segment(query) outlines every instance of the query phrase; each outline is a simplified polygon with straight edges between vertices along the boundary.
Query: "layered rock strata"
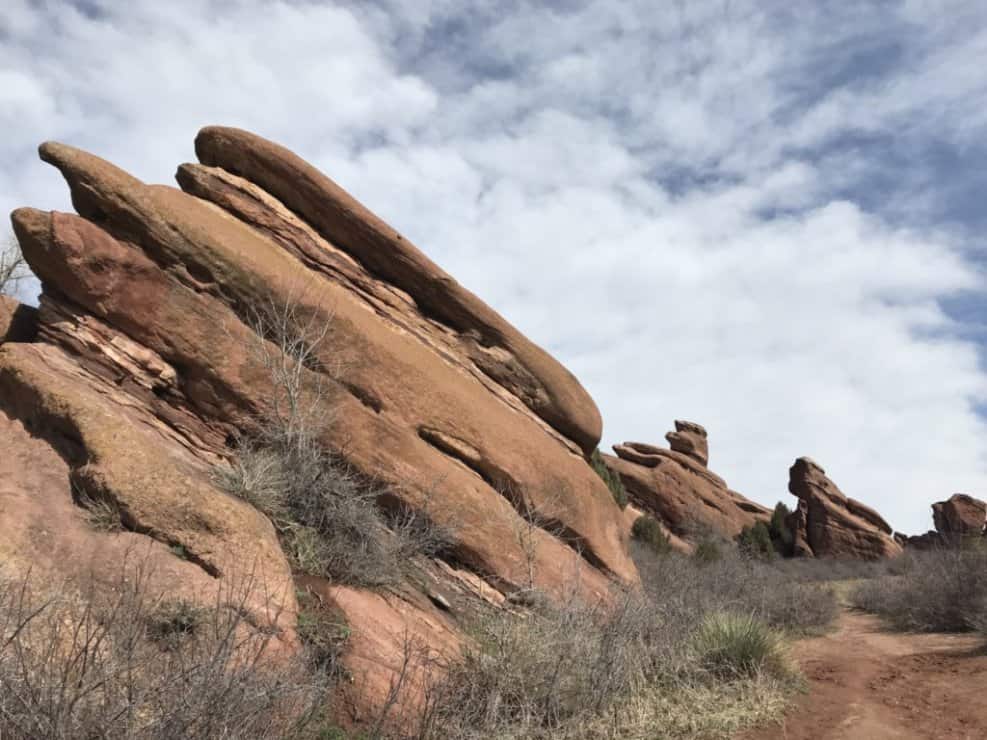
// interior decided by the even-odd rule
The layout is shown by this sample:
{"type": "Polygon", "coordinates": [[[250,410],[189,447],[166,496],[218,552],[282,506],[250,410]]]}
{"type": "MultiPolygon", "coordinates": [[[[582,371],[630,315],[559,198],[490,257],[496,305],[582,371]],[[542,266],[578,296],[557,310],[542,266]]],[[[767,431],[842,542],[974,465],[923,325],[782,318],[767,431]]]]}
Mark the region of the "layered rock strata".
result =
{"type": "Polygon", "coordinates": [[[319,399],[330,418],[320,442],[380,490],[383,504],[423,514],[452,535],[440,559],[420,564],[418,580],[386,595],[324,583],[319,593],[334,599],[354,631],[347,658],[368,684],[353,704],[364,709],[386,691],[408,633],[453,650],[461,635],[457,619],[474,601],[496,606],[512,593],[532,587],[560,597],[575,583],[585,599],[608,599],[612,581],[636,582],[622,513],[585,459],[598,443],[601,421],[595,404],[573,375],[322,173],[282,147],[238,129],[209,127],[195,139],[200,162],[179,167],[180,189],[146,184],[92,154],[59,143],[42,144],[40,157],[60,170],[69,185],[76,214],[20,209],[12,215],[15,234],[43,289],[37,314],[4,301],[0,306],[0,410],[8,466],[0,524],[11,561],[45,563],[55,572],[65,567],[110,568],[133,543],[145,543],[164,565],[163,586],[201,593],[245,570],[284,600],[278,624],[290,632],[296,608],[292,574],[270,521],[247,503],[222,492],[214,480],[234,442],[273,410],[270,363],[292,369],[302,399],[319,399]],[[273,317],[316,335],[301,366],[265,328],[273,317]],[[119,514],[119,532],[98,531],[87,525],[81,501],[104,500],[119,514]],[[34,469],[32,475],[16,476],[23,465],[34,469]]]}
{"type": "Polygon", "coordinates": [[[700,426],[691,422],[675,421],[676,431],[667,434],[672,450],[637,442],[628,442],[613,446],[616,457],[605,454],[604,459],[608,467],[618,474],[635,506],[658,520],[678,538],[686,537],[694,539],[707,531],[732,540],[745,528],[770,519],[770,511],[729,488],[724,480],[706,467],[708,452],[706,431],[700,426]]]}
{"type": "Polygon", "coordinates": [[[798,507],[788,518],[786,524],[793,535],[795,555],[873,560],[896,556],[902,552],[901,545],[895,540],[891,526],[873,509],[843,494],[826,475],[824,469],[809,458],[803,457],[796,460],[789,472],[789,491],[799,499],[798,507]]]}

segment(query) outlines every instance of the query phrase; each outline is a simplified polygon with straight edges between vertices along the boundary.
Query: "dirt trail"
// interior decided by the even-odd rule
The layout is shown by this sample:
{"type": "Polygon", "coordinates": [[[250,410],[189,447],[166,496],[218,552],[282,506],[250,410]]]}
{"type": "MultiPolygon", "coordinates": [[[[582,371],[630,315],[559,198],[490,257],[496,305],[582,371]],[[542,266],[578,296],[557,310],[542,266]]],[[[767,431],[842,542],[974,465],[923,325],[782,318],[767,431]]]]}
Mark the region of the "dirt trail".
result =
{"type": "Polygon", "coordinates": [[[809,682],[809,690],[789,712],[782,726],[758,728],[741,736],[742,740],[879,740],[892,739],[981,740],[987,737],[987,655],[980,640],[971,635],[903,634],[884,631],[878,618],[844,611],[837,632],[797,643],[793,652],[809,682]]]}

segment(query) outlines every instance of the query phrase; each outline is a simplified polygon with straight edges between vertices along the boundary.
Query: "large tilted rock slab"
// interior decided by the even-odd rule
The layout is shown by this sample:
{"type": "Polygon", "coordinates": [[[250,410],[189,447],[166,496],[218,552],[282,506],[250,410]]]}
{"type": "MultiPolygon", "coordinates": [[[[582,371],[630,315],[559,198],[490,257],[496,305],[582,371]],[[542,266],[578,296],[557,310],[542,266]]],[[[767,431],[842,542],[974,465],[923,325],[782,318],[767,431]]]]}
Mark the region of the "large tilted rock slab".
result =
{"type": "MultiPolygon", "coordinates": [[[[321,236],[358,260],[371,274],[411,295],[421,314],[439,321],[457,334],[461,352],[553,426],[580,445],[585,454],[590,454],[599,441],[602,425],[600,414],[588,394],[567,370],[426,257],[419,249],[363,206],[328,177],[285,148],[243,130],[223,127],[206,127],[196,137],[196,153],[202,163],[243,177],[266,191],[307,222],[321,236]]],[[[209,188],[195,188],[196,193],[211,199],[209,188]]]]}
{"type": "Polygon", "coordinates": [[[826,475],[823,468],[810,459],[805,457],[796,460],[789,472],[789,491],[800,499],[797,510],[790,516],[787,523],[794,535],[796,555],[807,556],[866,559],[872,560],[896,556],[902,552],[901,545],[894,539],[891,526],[873,509],[844,495],[826,475]]]}
{"type": "MultiPolygon", "coordinates": [[[[207,129],[196,142],[203,163],[181,165],[178,177],[183,189],[148,185],[91,154],[55,142],[41,146],[41,157],[63,172],[78,215],[19,208],[11,218],[23,252],[43,285],[35,336],[7,334],[0,355],[0,410],[10,429],[22,429],[64,468],[69,484],[46,493],[74,526],[52,534],[50,546],[73,553],[107,537],[139,538],[197,583],[220,584],[241,565],[263,562],[258,578],[281,588],[290,574],[271,524],[253,508],[219,490],[212,475],[238,435],[256,429],[257,419],[274,409],[270,362],[297,370],[302,401],[320,400],[331,420],[321,442],[379,487],[384,504],[422,512],[452,533],[452,545],[438,558],[415,565],[420,577],[385,595],[333,586],[330,595],[351,626],[350,668],[364,673],[367,690],[352,697],[355,717],[371,711],[400,667],[401,642],[408,634],[456,648],[467,612],[504,604],[512,593],[533,587],[560,598],[576,590],[586,600],[610,599],[613,582],[636,583],[622,512],[585,458],[598,442],[600,423],[597,407],[569,372],[324,176],[282,148],[239,130],[207,129]],[[295,364],[258,323],[289,311],[314,352],[305,366],[295,364]],[[77,492],[114,502],[121,512],[124,533],[89,533],[77,492]]],[[[37,481],[27,476],[15,493],[26,501],[37,481]]],[[[20,527],[24,519],[0,514],[0,529],[20,527]]],[[[290,587],[285,627],[294,623],[294,593],[290,587]]]]}
{"type": "Polygon", "coordinates": [[[695,423],[676,421],[677,431],[666,436],[673,445],[672,451],[643,443],[630,442],[614,446],[617,457],[607,455],[603,457],[608,467],[619,474],[631,500],[642,510],[656,518],[678,536],[696,536],[708,531],[732,540],[745,528],[770,519],[770,511],[729,488],[723,479],[706,468],[704,460],[708,459],[705,430],[695,423]]]}
{"type": "MultiPolygon", "coordinates": [[[[304,325],[331,325],[331,336],[321,349],[325,368],[342,368],[339,377],[324,378],[336,418],[330,442],[359,470],[387,484],[394,495],[413,508],[425,507],[459,532],[462,558],[509,589],[523,585],[530,555],[503,535],[525,525],[515,509],[520,504],[565,537],[540,534],[541,587],[561,592],[561,580],[582,560],[623,579],[634,580],[635,571],[626,553],[619,511],[576,447],[457,349],[448,328],[420,315],[412,302],[364,272],[361,290],[332,271],[307,264],[272,239],[222,209],[169,187],[144,185],[103,160],[70,147],[46,143],[41,156],[60,167],[70,185],[77,210],[99,223],[55,213],[46,227],[39,212],[17,211],[13,221],[26,257],[38,274],[76,302],[182,369],[178,389],[213,424],[241,425],[270,396],[269,379],[251,358],[250,307],[291,304],[304,325]],[[375,287],[382,298],[366,296],[375,287]]],[[[324,240],[318,246],[353,270],[359,267],[324,240]]],[[[602,582],[589,573],[585,582],[602,593],[602,582]]]]}

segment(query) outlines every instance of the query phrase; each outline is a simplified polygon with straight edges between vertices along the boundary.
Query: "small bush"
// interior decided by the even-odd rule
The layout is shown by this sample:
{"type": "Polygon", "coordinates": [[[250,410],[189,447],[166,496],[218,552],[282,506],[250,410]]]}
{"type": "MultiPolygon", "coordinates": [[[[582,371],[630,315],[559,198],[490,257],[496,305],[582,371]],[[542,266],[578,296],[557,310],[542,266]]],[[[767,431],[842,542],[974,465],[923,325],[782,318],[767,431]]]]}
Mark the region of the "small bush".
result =
{"type": "Polygon", "coordinates": [[[661,556],[635,536],[631,548],[642,578],[643,594],[626,594],[614,607],[588,606],[573,599],[559,607],[543,601],[529,613],[496,612],[474,625],[471,644],[463,658],[451,664],[447,679],[433,690],[421,738],[574,740],[628,738],[729,736],[749,723],[775,719],[794,683],[779,632],[816,629],[836,616],[833,592],[814,585],[795,582],[769,564],[722,550],[720,559],[704,562],[672,552],[661,556]]]}
{"type": "Polygon", "coordinates": [[[698,563],[705,564],[713,563],[720,560],[723,556],[721,545],[715,538],[704,538],[697,543],[693,556],[698,563]]]}
{"type": "Polygon", "coordinates": [[[308,649],[310,658],[316,668],[326,672],[332,672],[338,664],[346,642],[350,635],[350,629],[343,614],[320,603],[306,590],[297,594],[300,609],[297,618],[297,631],[300,639],[308,649]]]}
{"type": "Polygon", "coordinates": [[[899,575],[876,578],[860,583],[850,594],[850,602],[853,606],[879,615],[895,628],[912,631],[969,631],[983,628],[983,605],[987,597],[987,552],[977,549],[942,549],[906,555],[899,575]]]}
{"type": "Polygon", "coordinates": [[[660,523],[652,516],[646,514],[637,518],[632,525],[632,536],[657,554],[666,554],[672,551],[670,540],[660,523]]]}
{"type": "Polygon", "coordinates": [[[758,520],[752,527],[744,527],[738,538],[738,545],[742,552],[751,557],[763,558],[772,558],[775,554],[775,548],[767,525],[758,520]]]}
{"type": "Polygon", "coordinates": [[[230,466],[217,469],[216,479],[225,490],[248,501],[269,517],[274,524],[295,570],[307,574],[329,578],[338,582],[371,587],[392,584],[401,578],[407,558],[419,554],[431,555],[451,542],[452,534],[432,524],[426,512],[406,512],[390,515],[376,503],[381,491],[357,474],[323,448],[315,435],[305,430],[287,430],[272,425],[261,437],[240,443],[230,466]]]}
{"type": "Polygon", "coordinates": [[[787,526],[786,521],[791,512],[784,502],[778,502],[773,510],[771,519],[768,526],[770,538],[777,552],[784,557],[789,557],[793,555],[794,536],[787,526]]]}
{"type": "Polygon", "coordinates": [[[148,635],[150,639],[168,648],[176,648],[183,638],[193,636],[202,625],[206,615],[206,610],[185,600],[164,602],[150,614],[147,621],[148,635]]]}
{"type": "Polygon", "coordinates": [[[622,510],[627,507],[629,501],[626,490],[619,475],[608,468],[603,459],[599,449],[595,449],[591,456],[590,463],[592,468],[597,474],[606,484],[614,500],[622,510]]]}
{"type": "Polygon", "coordinates": [[[790,672],[780,636],[753,616],[718,612],[707,615],[702,621],[693,639],[693,644],[702,665],[716,675],[728,678],[766,673],[780,677],[790,672]]]}
{"type": "Polygon", "coordinates": [[[330,323],[316,327],[299,319],[294,305],[272,305],[255,314],[252,327],[258,336],[256,346],[250,348],[259,364],[269,372],[271,383],[271,406],[255,420],[256,428],[250,436],[237,439],[230,464],[216,467],[214,478],[224,490],[249,502],[272,520],[295,571],[367,587],[390,585],[401,579],[407,559],[417,554],[432,555],[452,542],[452,533],[435,525],[428,511],[410,511],[397,507],[397,514],[387,512],[378,504],[386,492],[352,469],[322,442],[333,415],[323,404],[323,389],[305,373],[309,370],[330,371],[319,360],[320,345],[332,335],[330,323]]]}

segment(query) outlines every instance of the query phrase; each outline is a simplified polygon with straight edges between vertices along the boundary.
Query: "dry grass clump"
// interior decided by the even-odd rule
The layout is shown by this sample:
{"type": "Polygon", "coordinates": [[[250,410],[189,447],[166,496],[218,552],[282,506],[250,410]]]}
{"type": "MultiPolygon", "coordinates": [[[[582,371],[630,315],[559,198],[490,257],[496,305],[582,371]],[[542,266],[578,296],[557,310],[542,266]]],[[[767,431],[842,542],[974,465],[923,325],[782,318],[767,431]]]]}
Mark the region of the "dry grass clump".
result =
{"type": "Polygon", "coordinates": [[[987,549],[981,545],[956,549],[942,549],[907,554],[896,565],[895,574],[864,581],[852,590],[849,597],[851,605],[879,615],[897,629],[922,632],[983,630],[987,619],[987,549]]]}
{"type": "Polygon", "coordinates": [[[629,594],[614,609],[583,605],[574,599],[560,608],[548,606],[527,614],[500,612],[481,620],[473,629],[474,645],[466,651],[462,660],[449,666],[447,679],[434,693],[423,736],[433,738],[552,737],[560,729],[585,718],[601,715],[644,682],[642,639],[648,623],[644,604],[629,594]]]}
{"type": "Polygon", "coordinates": [[[475,625],[472,645],[461,660],[450,666],[447,680],[433,691],[421,738],[630,738],[726,736],[751,723],[777,717],[797,679],[786,656],[782,632],[818,631],[835,617],[837,609],[833,592],[811,584],[790,584],[784,575],[762,563],[725,550],[716,561],[702,561],[672,553],[657,555],[648,547],[637,543],[635,553],[646,591],[624,593],[615,606],[588,605],[573,597],[560,606],[543,604],[529,614],[497,613],[475,625]]]}
{"type": "Polygon", "coordinates": [[[419,554],[432,555],[449,546],[453,534],[434,523],[427,510],[413,511],[398,506],[388,512],[378,504],[385,491],[350,467],[322,443],[333,417],[324,401],[322,385],[339,372],[319,360],[324,343],[331,337],[331,320],[316,324],[302,320],[294,303],[271,303],[254,313],[252,323],[257,339],[251,350],[257,362],[270,374],[271,402],[250,436],[237,439],[229,465],[219,466],[214,473],[218,484],[228,492],[247,501],[271,518],[295,571],[328,578],[336,582],[371,587],[389,585],[400,579],[406,559],[419,554]]]}
{"type": "Polygon", "coordinates": [[[786,658],[780,635],[752,615],[723,612],[714,612],[704,617],[693,638],[693,646],[701,665],[714,674],[723,677],[750,676],[764,673],[781,676],[790,670],[786,658]]]}
{"type": "Polygon", "coordinates": [[[632,548],[645,589],[661,610],[678,615],[675,620],[686,624],[706,614],[717,612],[751,615],[770,627],[794,634],[814,633],[828,628],[837,617],[839,606],[835,592],[831,586],[792,576],[779,560],[767,561],[744,556],[736,550],[717,545],[717,558],[692,558],[673,553],[663,557],[654,557],[640,546],[632,548]]]}
{"type": "Polygon", "coordinates": [[[386,511],[377,503],[382,491],[354,472],[324,448],[313,433],[306,429],[289,429],[273,425],[264,429],[261,434],[239,444],[229,466],[216,470],[216,480],[225,490],[248,501],[270,518],[296,571],[329,578],[337,582],[371,587],[391,584],[400,579],[406,559],[415,555],[431,555],[448,546],[452,539],[451,534],[434,524],[426,512],[399,510],[395,514],[386,511]]]}
{"type": "Polygon", "coordinates": [[[225,591],[212,606],[196,606],[184,601],[170,601],[150,589],[148,572],[140,565],[125,565],[112,584],[41,584],[29,577],[0,581],[0,736],[14,740],[96,738],[111,739],[194,738],[302,738],[320,722],[321,707],[330,685],[327,672],[313,672],[305,660],[273,650],[274,633],[249,624],[246,607],[253,587],[249,584],[225,591]]]}
{"type": "Polygon", "coordinates": [[[288,434],[277,428],[266,430],[262,437],[240,442],[230,468],[221,470],[218,478],[225,490],[246,500],[269,517],[280,535],[286,553],[297,571],[361,585],[379,585],[392,580],[400,565],[399,547],[383,525],[377,506],[375,492],[367,489],[343,466],[334,461],[312,435],[300,431],[288,434]]]}

